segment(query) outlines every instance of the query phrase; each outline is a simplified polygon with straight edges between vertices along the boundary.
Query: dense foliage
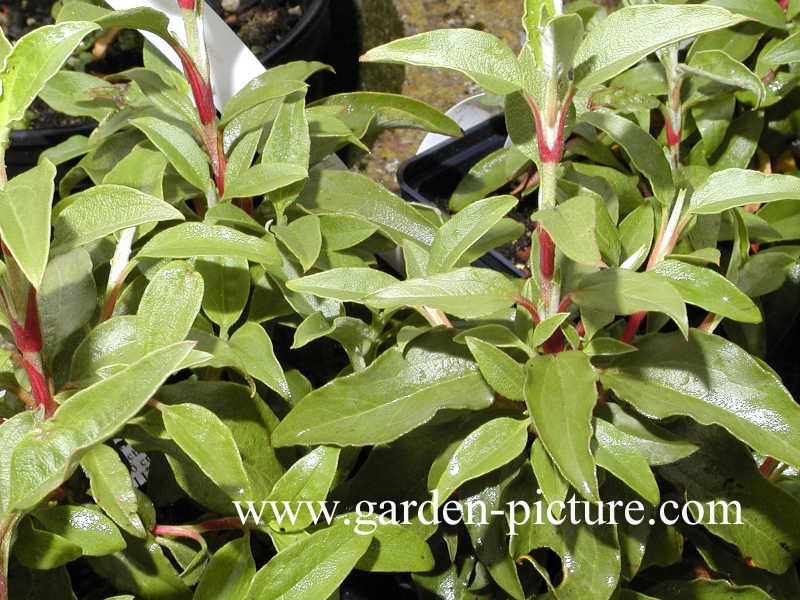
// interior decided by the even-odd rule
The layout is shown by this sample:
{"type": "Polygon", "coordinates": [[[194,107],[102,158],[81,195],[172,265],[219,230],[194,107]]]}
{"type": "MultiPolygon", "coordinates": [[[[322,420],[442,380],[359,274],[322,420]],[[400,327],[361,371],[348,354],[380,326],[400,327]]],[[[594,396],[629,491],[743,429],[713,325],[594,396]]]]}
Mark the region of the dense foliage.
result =
{"type": "Polygon", "coordinates": [[[511,144],[479,163],[451,198],[452,216],[404,201],[359,174],[336,168],[333,152],[387,127],[413,127],[454,135],[458,126],[424,103],[394,95],[361,92],[305,103],[306,79],[326,65],[298,62],[270,69],[239,92],[216,113],[197,5],[182,0],[188,45],[173,40],[160,13],[146,8],[112,12],[78,1],[65,3],[57,24],[36,30],[12,45],[0,37],[0,128],[2,140],[38,94],[57,110],[98,119],[96,131],[47,150],[36,167],[5,182],[1,188],[0,389],[4,390],[0,431],[0,598],[198,598],[323,600],[334,597],[351,570],[410,574],[421,598],[794,600],[800,596],[796,559],[800,550],[800,408],[763,357],[788,329],[800,305],[797,284],[800,186],[789,142],[797,137],[796,103],[800,34],[794,32],[797,2],[717,0],[697,4],[633,2],[610,13],[588,1],[526,0],[522,22],[528,38],[518,56],[489,33],[466,29],[426,32],[373,49],[362,59],[457,69],[503,100],[511,144]],[[143,66],[104,78],[58,70],[86,34],[112,26],[147,30],[166,38],[181,58],[183,74],[146,45],[143,66]],[[505,216],[520,203],[534,204],[528,279],[471,266],[486,251],[525,234],[523,226],[505,216]],[[525,509],[543,500],[566,507],[577,499],[593,507],[577,522],[525,518],[525,509]],[[592,515],[615,501],[642,505],[640,523],[592,524],[592,515]],[[291,524],[268,511],[262,522],[242,521],[236,509],[265,499],[298,509],[291,524]],[[467,511],[478,502],[489,510],[485,523],[448,518],[449,506],[467,511]],[[336,512],[328,523],[297,503],[326,500],[336,512]],[[721,501],[741,506],[741,524],[720,523],[721,501]],[[668,500],[685,516],[669,524],[653,518],[668,500]],[[382,259],[399,247],[403,273],[393,272],[382,259]],[[518,196],[491,194],[519,176],[518,196]]]}

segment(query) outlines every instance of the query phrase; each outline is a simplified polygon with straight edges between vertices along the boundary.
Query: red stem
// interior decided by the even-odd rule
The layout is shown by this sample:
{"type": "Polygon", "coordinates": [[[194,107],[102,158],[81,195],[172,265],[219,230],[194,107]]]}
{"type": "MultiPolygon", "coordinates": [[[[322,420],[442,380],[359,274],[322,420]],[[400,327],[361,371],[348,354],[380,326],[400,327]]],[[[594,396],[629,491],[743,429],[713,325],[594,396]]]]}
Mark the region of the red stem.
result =
{"type": "Polygon", "coordinates": [[[242,521],[235,517],[226,517],[224,518],[212,519],[198,524],[198,528],[203,531],[217,531],[223,530],[244,529],[242,521]]]}
{"type": "Polygon", "coordinates": [[[538,324],[542,320],[535,306],[526,298],[520,295],[515,295],[513,299],[521,306],[527,310],[531,316],[533,320],[534,324],[538,324]]]}
{"type": "Polygon", "coordinates": [[[759,470],[764,477],[770,477],[777,467],[779,463],[777,460],[772,457],[767,457],[759,468],[759,470]]]}
{"type": "Polygon", "coordinates": [[[154,535],[161,536],[180,537],[192,539],[198,542],[201,546],[205,546],[205,541],[199,532],[189,527],[165,525],[156,525],[150,530],[154,535]]]}
{"type": "Polygon", "coordinates": [[[641,323],[644,319],[647,313],[645,312],[639,312],[632,315],[631,316],[623,333],[620,339],[622,342],[631,343],[636,334],[641,323]]]}

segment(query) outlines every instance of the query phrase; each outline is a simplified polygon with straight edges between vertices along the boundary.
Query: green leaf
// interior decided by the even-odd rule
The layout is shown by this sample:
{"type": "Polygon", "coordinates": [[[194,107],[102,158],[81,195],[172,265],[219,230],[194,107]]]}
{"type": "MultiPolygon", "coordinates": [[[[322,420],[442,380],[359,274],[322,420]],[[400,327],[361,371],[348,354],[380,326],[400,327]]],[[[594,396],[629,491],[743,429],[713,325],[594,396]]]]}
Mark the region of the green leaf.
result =
{"type": "Polygon", "coordinates": [[[626,354],[637,350],[635,346],[620,341],[613,338],[599,337],[594,339],[583,348],[583,352],[590,356],[597,356],[626,354]]]}
{"type": "Polygon", "coordinates": [[[319,446],[295,462],[274,485],[269,497],[269,501],[277,503],[276,506],[286,506],[297,507],[296,517],[292,522],[271,520],[268,525],[276,531],[300,531],[312,525],[316,519],[305,502],[320,502],[325,501],[336,476],[337,466],[341,449],[327,446],[319,446]]]}
{"type": "Polygon", "coordinates": [[[774,68],[784,64],[794,63],[800,61],[800,32],[796,32],[785,39],[765,49],[759,57],[759,61],[774,68]]]}
{"type": "Polygon", "coordinates": [[[511,306],[514,296],[519,293],[520,286],[518,281],[495,271],[480,268],[464,267],[459,269],[422,278],[408,280],[386,287],[367,296],[365,300],[368,306],[385,309],[393,309],[409,306],[417,307],[426,306],[438,309],[461,318],[473,318],[486,316],[511,306]]]}
{"type": "Polygon", "coordinates": [[[270,265],[281,265],[281,260],[274,239],[268,235],[257,237],[245,234],[229,227],[218,225],[210,225],[203,223],[192,222],[178,224],[157,234],[143,246],[136,256],[140,257],[161,258],[165,257],[178,258],[190,258],[198,256],[222,256],[245,259],[252,262],[270,265]]]}
{"type": "Polygon", "coordinates": [[[342,267],[327,270],[287,282],[287,287],[291,290],[301,293],[307,293],[344,302],[364,302],[366,296],[399,283],[397,279],[387,273],[374,269],[362,267],[342,267]]]}
{"type": "MultiPolygon", "coordinates": [[[[773,600],[771,596],[761,589],[753,585],[741,586],[735,585],[723,580],[698,579],[691,581],[675,581],[663,582],[648,590],[648,593],[657,594],[659,598],[668,598],[672,600],[773,600]]],[[[644,600],[648,600],[650,596],[639,596],[644,600]]]]}
{"type": "Polygon", "coordinates": [[[773,28],[782,29],[786,28],[786,15],[777,2],[771,2],[771,0],[705,0],[704,4],[722,7],[734,13],[740,14],[773,28]]]}
{"type": "Polygon", "coordinates": [[[761,453],[793,465],[800,465],[800,409],[775,374],[738,346],[717,336],[691,329],[688,341],[675,333],[647,335],[637,342],[638,352],[604,362],[600,381],[642,413],[655,418],[664,418],[676,415],[686,415],[703,424],[718,424],[761,453]]]}
{"type": "Polygon", "coordinates": [[[470,204],[487,197],[493,192],[500,188],[530,166],[530,159],[515,144],[497,150],[482,158],[472,166],[466,176],[461,180],[448,201],[448,208],[454,212],[460,211],[470,204]]]}
{"type": "Polygon", "coordinates": [[[311,598],[327,598],[334,593],[346,576],[368,549],[372,540],[372,535],[360,535],[343,522],[338,522],[330,527],[318,531],[281,551],[257,572],[253,580],[247,600],[307,600],[311,598]]]}
{"type": "Polygon", "coordinates": [[[517,204],[517,199],[512,196],[505,195],[480,200],[469,205],[448,220],[437,232],[431,247],[427,273],[431,275],[448,271],[454,267],[465,252],[476,243],[517,204]]]}
{"type": "Polygon", "coordinates": [[[33,513],[34,519],[43,525],[46,530],[59,536],[80,547],[84,556],[100,556],[112,553],[125,548],[126,544],[115,524],[94,505],[75,506],[71,505],[61,505],[39,509],[33,513]]]}
{"type": "Polygon", "coordinates": [[[419,129],[455,137],[460,136],[462,132],[458,124],[435,108],[421,101],[398,94],[363,91],[328,96],[314,103],[314,106],[332,106],[343,107],[344,111],[339,117],[358,137],[362,137],[368,130],[390,128],[406,128],[419,129]]]}
{"type": "MultiPolygon", "coordinates": [[[[671,169],[662,149],[656,140],[647,132],[631,121],[621,116],[606,111],[597,111],[582,115],[581,119],[605,132],[626,151],[633,166],[647,178],[651,185],[654,193],[660,203],[665,205],[671,203],[674,195],[674,186],[671,169]]],[[[643,8],[674,8],[664,6],[640,7],[643,8]]]]}
{"type": "Polygon", "coordinates": [[[84,72],[61,70],[49,79],[39,94],[39,98],[58,112],[78,117],[88,116],[100,122],[111,113],[114,105],[110,101],[106,102],[92,96],[91,88],[101,88],[109,85],[104,80],[84,72]]]}
{"type": "Polygon", "coordinates": [[[748,90],[756,94],[756,106],[760,105],[764,100],[766,93],[764,86],[760,78],[743,64],[724,52],[716,50],[710,50],[701,52],[693,53],[687,65],[681,65],[680,70],[692,76],[704,77],[725,85],[748,90]]]}
{"type": "Polygon", "coordinates": [[[202,307],[205,314],[225,332],[237,322],[249,298],[250,286],[250,275],[247,261],[242,258],[233,258],[222,256],[197,258],[194,264],[196,270],[202,275],[203,283],[203,290],[202,307]]]}
{"type": "Polygon", "coordinates": [[[47,265],[37,298],[37,305],[41,332],[47,356],[55,357],[63,342],[72,334],[88,323],[96,310],[97,294],[93,272],[93,265],[90,255],[83,248],[78,248],[66,254],[54,257],[47,265]]]}
{"type": "Polygon", "coordinates": [[[24,274],[35,288],[39,288],[46,266],[50,245],[50,229],[51,209],[54,189],[55,167],[45,159],[37,166],[11,179],[0,192],[0,235],[24,274]]]}
{"type": "Polygon", "coordinates": [[[798,518],[800,504],[796,498],[771,482],[760,473],[749,451],[729,435],[718,428],[702,428],[695,426],[690,429],[690,439],[701,445],[701,449],[688,458],[659,469],[662,476],[685,493],[687,505],[695,520],[701,522],[709,532],[736,546],[748,565],[778,574],[783,573],[794,564],[800,552],[800,528],[798,518]]]}
{"type": "Polygon", "coordinates": [[[183,361],[191,349],[191,344],[178,343],[147,354],[120,372],[73,395],[58,408],[55,418],[45,422],[42,427],[23,436],[12,455],[11,486],[13,493],[10,503],[13,508],[23,510],[33,507],[72,473],[87,450],[92,446],[109,438],[142,408],[164,381],[183,361]]]}
{"type": "Polygon", "coordinates": [[[733,119],[736,100],[735,95],[726,95],[701,102],[690,109],[703,141],[703,147],[706,157],[713,155],[723,143],[728,129],[733,119]]]}
{"type": "Polygon", "coordinates": [[[604,264],[616,264],[619,258],[620,244],[614,224],[602,202],[592,197],[582,195],[571,198],[552,209],[541,210],[535,213],[534,217],[550,235],[558,248],[568,257],[578,263],[593,267],[598,267],[604,264]],[[602,250],[600,240],[610,240],[610,244],[602,244],[602,250]]]}
{"type": "Polygon", "coordinates": [[[643,311],[661,312],[673,319],[684,335],[688,330],[688,320],[683,300],[677,290],[667,281],[655,273],[647,272],[635,272],[624,269],[606,269],[585,276],[581,279],[579,287],[572,292],[572,299],[580,306],[608,313],[628,315],[643,311]]]}
{"type": "Polygon", "coordinates": [[[524,391],[526,403],[538,436],[563,475],[581,495],[594,502],[599,499],[595,462],[590,449],[592,434],[592,412],[597,400],[596,376],[588,358],[581,352],[567,351],[558,354],[534,356],[527,365],[524,391]]]}
{"type": "Polygon", "coordinates": [[[287,225],[274,225],[271,230],[276,237],[299,261],[304,271],[308,271],[314,264],[319,256],[322,245],[322,238],[319,218],[315,215],[306,215],[292,221],[287,225]]]}
{"type": "Polygon", "coordinates": [[[614,475],[632,489],[653,506],[658,506],[660,497],[659,488],[645,456],[640,452],[635,445],[629,442],[629,437],[623,434],[608,422],[601,419],[595,419],[595,437],[598,443],[594,454],[597,464],[614,475]]]}
{"type": "Polygon", "coordinates": [[[11,495],[11,461],[13,453],[20,441],[27,433],[34,429],[34,411],[22,411],[0,424],[0,514],[4,515],[8,514],[8,508],[11,495]]]}
{"type": "MultiPolygon", "coordinates": [[[[307,86],[304,82],[298,79],[279,79],[275,77],[275,73],[268,71],[260,76],[253,79],[230,99],[224,108],[220,121],[220,125],[226,125],[237,116],[261,104],[281,99],[294,93],[305,90],[307,86]]],[[[324,66],[319,63],[309,63],[319,66],[318,70],[324,66]]]]}
{"type": "Polygon", "coordinates": [[[84,21],[72,21],[37,28],[19,39],[6,57],[4,69],[0,72],[2,84],[2,96],[0,96],[0,129],[5,129],[14,121],[22,119],[28,107],[47,82],[61,67],[85,36],[99,27],[95,24],[84,21]]]}
{"type": "Polygon", "coordinates": [[[683,6],[659,5],[646,5],[624,7],[611,13],[588,32],[579,48],[575,59],[576,71],[575,79],[579,89],[585,89],[605,82],[656,50],[703,33],[729,27],[745,20],[745,18],[716,7],[687,5],[683,6]]]}
{"type": "Polygon", "coordinates": [[[50,570],[64,565],[81,557],[83,553],[79,545],[53,533],[38,528],[31,518],[24,518],[16,528],[16,538],[13,545],[14,558],[28,568],[38,570],[50,570]]]}
{"type": "Polygon", "coordinates": [[[374,572],[419,572],[428,571],[434,568],[435,564],[434,558],[430,548],[423,537],[414,532],[411,528],[400,524],[382,522],[377,515],[369,519],[375,526],[372,542],[367,551],[356,564],[356,569],[374,572]]]}
{"type": "MultiPolygon", "coordinates": [[[[161,37],[168,42],[173,41],[168,31],[168,19],[164,13],[151,7],[135,7],[129,9],[119,10],[115,10],[106,15],[94,20],[105,29],[114,28],[118,28],[137,29],[152,32],[161,37]]],[[[60,13],[58,18],[64,18],[60,13]]]]}
{"type": "Polygon", "coordinates": [[[199,582],[193,597],[194,600],[218,600],[222,598],[229,600],[244,600],[247,596],[251,582],[256,572],[256,568],[250,546],[250,536],[248,534],[229,542],[214,553],[199,582]]]}
{"type": "Polygon", "coordinates": [[[250,483],[237,447],[230,429],[210,410],[200,405],[187,403],[175,405],[160,405],[160,409],[167,434],[200,468],[204,473],[232,499],[243,499],[250,498],[250,483]]]}
{"type": "Polygon", "coordinates": [[[519,401],[523,401],[523,389],[525,377],[523,366],[516,361],[507,354],[493,345],[475,337],[466,336],[465,340],[470,351],[478,364],[481,374],[487,382],[496,392],[509,399],[519,401]]]}
{"type": "Polygon", "coordinates": [[[654,266],[653,271],[668,279],[686,302],[703,308],[711,312],[740,322],[755,323],[761,322],[762,318],[758,308],[748,296],[742,292],[730,281],[718,273],[709,268],[696,266],[678,260],[663,260],[654,266]]]}
{"type": "Polygon", "coordinates": [[[171,205],[156,197],[126,186],[106,184],[101,184],[62,200],[65,206],[56,216],[54,224],[54,251],[61,253],[75,247],[84,245],[123,229],[145,223],[170,220],[184,220],[183,215],[171,205]]]}
{"type": "Polygon", "coordinates": [[[686,457],[690,455],[698,449],[697,445],[682,438],[665,429],[648,419],[643,422],[616,404],[612,403],[605,403],[595,411],[597,416],[613,424],[616,436],[624,440],[627,445],[634,448],[645,457],[649,465],[661,465],[668,464],[686,457]]]}
{"type": "Polygon", "coordinates": [[[522,87],[518,63],[512,52],[501,40],[486,32],[470,29],[449,29],[431,31],[394,41],[372,49],[361,57],[362,61],[406,64],[424,66],[448,68],[465,74],[488,91],[498,94],[508,94],[522,87]]]}
{"type": "Polygon", "coordinates": [[[552,504],[555,502],[564,502],[570,487],[569,483],[564,479],[545,448],[540,438],[536,438],[531,446],[530,457],[530,463],[538,485],[546,502],[551,505],[551,510],[556,518],[560,518],[564,508],[552,504]]]}
{"type": "Polygon", "coordinates": [[[781,200],[800,200],[800,180],[794,176],[778,174],[766,174],[753,170],[732,168],[712,173],[706,182],[692,194],[689,205],[689,212],[695,214],[715,214],[731,208],[754,203],[766,203],[781,200]]]}
{"type": "Polygon", "coordinates": [[[138,514],[138,503],[130,472],[117,453],[109,446],[102,444],[98,444],[87,451],[80,463],[82,468],[87,472],[90,482],[90,492],[95,501],[114,522],[131,535],[142,538],[146,538],[146,531],[141,519],[138,514]]]}
{"type": "Polygon", "coordinates": [[[231,181],[227,182],[223,199],[242,198],[259,196],[287,186],[304,179],[308,176],[307,168],[289,163],[272,162],[257,164],[245,170],[231,181]]]}
{"type": "Polygon", "coordinates": [[[417,241],[426,247],[431,246],[437,229],[415,210],[408,202],[389,192],[382,186],[366,177],[349,171],[333,170],[312,172],[298,202],[311,211],[323,215],[348,216],[377,226],[381,232],[398,245],[407,240],[417,241]]]}
{"type": "Polygon", "coordinates": [[[305,396],[273,432],[272,442],[277,446],[304,444],[367,445],[387,443],[431,419],[438,410],[460,408],[478,410],[490,405],[493,395],[481,376],[474,362],[464,355],[463,346],[442,343],[435,334],[424,338],[418,343],[416,339],[404,355],[395,347],[383,353],[367,368],[354,374],[339,378],[305,396]],[[424,344],[425,340],[433,338],[433,343],[424,344]]]}
{"type": "Polygon", "coordinates": [[[142,351],[146,353],[166,345],[185,339],[199,312],[203,295],[203,277],[187,263],[182,261],[173,261],[161,268],[155,275],[146,288],[139,304],[136,320],[137,338],[142,351]]]}
{"type": "Polygon", "coordinates": [[[531,346],[536,347],[540,346],[546,342],[562,325],[571,315],[568,313],[557,313],[539,322],[535,327],[530,340],[531,346]]]}
{"type": "Polygon", "coordinates": [[[182,177],[197,189],[206,192],[211,184],[208,157],[191,135],[179,127],[167,121],[153,117],[144,116],[130,120],[130,124],[140,130],[168,159],[182,177]]]}
{"type": "Polygon", "coordinates": [[[247,322],[238,329],[230,339],[230,343],[246,372],[251,376],[262,382],[284,398],[288,398],[290,394],[289,386],[282,368],[274,353],[272,341],[263,327],[259,323],[247,322]]]}
{"type": "Polygon", "coordinates": [[[446,460],[436,461],[429,474],[428,485],[430,491],[438,493],[439,503],[443,504],[455,490],[465,482],[490,472],[508,463],[520,455],[525,448],[528,438],[528,421],[504,417],[500,417],[486,422],[470,433],[463,439],[446,460]]]}

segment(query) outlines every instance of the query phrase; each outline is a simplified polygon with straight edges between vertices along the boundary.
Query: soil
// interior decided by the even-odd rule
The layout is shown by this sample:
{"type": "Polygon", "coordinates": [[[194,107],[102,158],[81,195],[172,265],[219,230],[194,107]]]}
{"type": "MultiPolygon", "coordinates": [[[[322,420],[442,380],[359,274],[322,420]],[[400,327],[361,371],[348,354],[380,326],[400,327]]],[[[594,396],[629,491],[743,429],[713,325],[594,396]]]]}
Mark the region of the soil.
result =
{"type": "MultiPolygon", "coordinates": [[[[261,57],[281,40],[298,22],[304,13],[309,0],[221,0],[212,0],[208,3],[218,13],[257,56],[261,57]]],[[[91,54],[93,39],[79,49],[66,65],[72,68],[101,76],[120,71],[141,64],[141,37],[133,32],[124,32],[109,46],[104,58],[97,60],[91,54]]],[[[0,0],[0,26],[7,37],[12,43],[35,28],[53,23],[53,0],[0,0]]],[[[25,128],[36,129],[60,128],[93,123],[90,119],[72,117],[57,113],[37,98],[31,106],[25,128]]]]}

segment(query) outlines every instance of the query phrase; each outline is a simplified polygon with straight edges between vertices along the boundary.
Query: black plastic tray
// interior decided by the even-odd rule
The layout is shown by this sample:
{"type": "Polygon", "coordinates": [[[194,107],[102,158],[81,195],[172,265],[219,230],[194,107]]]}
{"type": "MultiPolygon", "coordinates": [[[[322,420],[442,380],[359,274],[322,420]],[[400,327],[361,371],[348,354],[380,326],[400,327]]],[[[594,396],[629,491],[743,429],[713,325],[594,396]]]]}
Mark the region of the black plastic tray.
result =
{"type": "MultiPolygon", "coordinates": [[[[475,164],[490,153],[503,147],[507,136],[504,115],[499,114],[467,130],[462,137],[449,140],[439,144],[403,163],[398,170],[397,177],[402,197],[407,200],[438,207],[446,206],[449,199],[458,184],[475,164]]],[[[507,258],[493,249],[476,261],[473,265],[490,269],[522,278],[523,273],[507,258]]]]}

